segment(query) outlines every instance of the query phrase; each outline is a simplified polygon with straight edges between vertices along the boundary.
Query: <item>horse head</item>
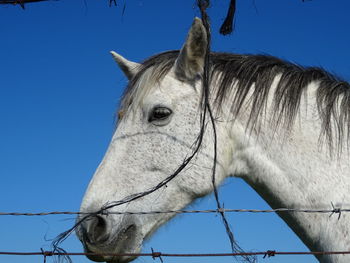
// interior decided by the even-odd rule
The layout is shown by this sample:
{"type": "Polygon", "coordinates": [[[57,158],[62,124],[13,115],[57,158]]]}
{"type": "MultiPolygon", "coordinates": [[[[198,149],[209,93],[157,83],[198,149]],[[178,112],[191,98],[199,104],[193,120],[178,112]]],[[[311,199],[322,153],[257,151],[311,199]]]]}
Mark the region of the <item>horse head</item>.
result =
{"type": "MultiPolygon", "coordinates": [[[[178,210],[184,208],[196,198],[210,193],[213,188],[211,179],[213,159],[213,134],[209,124],[204,133],[203,125],[201,76],[203,72],[205,52],[207,48],[207,37],[205,29],[200,19],[196,18],[189,31],[187,39],[180,51],[163,53],[163,60],[153,57],[140,64],[129,61],[116,53],[112,52],[114,58],[130,82],[121,102],[117,127],[106,153],[87,189],[81,207],[83,213],[93,213],[104,208],[108,215],[97,214],[86,219],[77,230],[78,237],[82,242],[87,252],[104,253],[136,253],[140,251],[142,242],[163,224],[173,217],[174,213],[148,214],[144,215],[126,214],[113,214],[113,212],[137,212],[178,210]],[[179,167],[184,166],[192,154],[193,156],[189,165],[179,173],[179,167]],[[201,144],[196,155],[193,154],[199,139],[201,144]],[[115,201],[133,199],[133,201],[122,202],[115,206],[115,201]]],[[[216,182],[223,181],[228,148],[223,147],[224,151],[219,150],[217,157],[216,182]]],[[[89,256],[90,259],[97,261],[125,262],[130,261],[134,257],[89,256]]],[[[219,135],[228,138],[228,133],[219,135]]]]}

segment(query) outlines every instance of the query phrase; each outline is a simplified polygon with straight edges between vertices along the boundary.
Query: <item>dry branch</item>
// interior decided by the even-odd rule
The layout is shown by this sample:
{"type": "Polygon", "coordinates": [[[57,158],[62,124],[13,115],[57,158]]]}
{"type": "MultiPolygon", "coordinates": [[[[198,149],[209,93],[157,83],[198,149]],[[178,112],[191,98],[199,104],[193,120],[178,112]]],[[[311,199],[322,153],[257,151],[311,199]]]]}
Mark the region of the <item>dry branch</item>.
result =
{"type": "Polygon", "coordinates": [[[0,4],[5,5],[5,4],[20,5],[24,10],[25,8],[25,4],[30,3],[46,1],[51,1],[49,0],[0,0],[0,4]]]}
{"type": "MultiPolygon", "coordinates": [[[[59,1],[57,0],[0,0],[0,5],[18,5],[23,9],[25,9],[25,4],[38,2],[59,1]]],[[[112,4],[116,5],[116,0],[107,0],[109,1],[109,5],[112,6],[112,4]]]]}

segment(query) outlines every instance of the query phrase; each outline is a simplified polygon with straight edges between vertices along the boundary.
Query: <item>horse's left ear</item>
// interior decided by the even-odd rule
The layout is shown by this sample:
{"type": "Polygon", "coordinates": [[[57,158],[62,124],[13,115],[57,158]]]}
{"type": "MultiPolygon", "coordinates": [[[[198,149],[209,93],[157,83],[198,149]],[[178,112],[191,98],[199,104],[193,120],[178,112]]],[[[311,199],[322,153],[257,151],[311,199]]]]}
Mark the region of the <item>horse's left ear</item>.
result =
{"type": "Polygon", "coordinates": [[[196,17],[191,27],[187,36],[187,39],[180,52],[175,64],[175,73],[177,77],[181,80],[187,80],[191,81],[195,79],[198,74],[202,74],[203,70],[206,51],[208,43],[207,38],[207,34],[204,26],[201,20],[196,17]]]}
{"type": "Polygon", "coordinates": [[[113,51],[110,52],[114,59],[118,64],[121,69],[129,80],[131,80],[137,73],[140,66],[140,64],[135,62],[130,61],[125,58],[117,53],[113,51]]]}

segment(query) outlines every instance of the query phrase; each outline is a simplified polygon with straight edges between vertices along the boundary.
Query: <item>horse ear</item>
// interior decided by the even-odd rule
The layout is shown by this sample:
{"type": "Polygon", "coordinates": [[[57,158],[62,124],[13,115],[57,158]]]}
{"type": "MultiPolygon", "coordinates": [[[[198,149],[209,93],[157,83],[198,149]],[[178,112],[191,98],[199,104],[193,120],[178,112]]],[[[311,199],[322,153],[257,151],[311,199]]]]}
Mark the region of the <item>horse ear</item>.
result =
{"type": "Polygon", "coordinates": [[[190,29],[185,43],[183,46],[175,63],[175,73],[177,77],[181,80],[188,80],[190,81],[195,79],[197,75],[203,72],[204,63],[206,51],[208,44],[206,31],[201,19],[196,17],[190,29]]]}
{"type": "Polygon", "coordinates": [[[131,80],[136,74],[137,73],[140,66],[140,64],[135,62],[130,61],[126,59],[120,55],[113,51],[109,52],[111,53],[114,59],[118,64],[121,69],[129,80],[131,80]]]}

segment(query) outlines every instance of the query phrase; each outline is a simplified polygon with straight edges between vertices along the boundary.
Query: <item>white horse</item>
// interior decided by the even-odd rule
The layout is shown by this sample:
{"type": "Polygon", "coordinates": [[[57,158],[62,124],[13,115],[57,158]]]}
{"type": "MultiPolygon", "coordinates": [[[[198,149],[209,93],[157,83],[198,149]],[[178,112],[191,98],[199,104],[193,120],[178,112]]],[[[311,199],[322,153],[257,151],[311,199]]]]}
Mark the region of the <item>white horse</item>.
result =
{"type": "MultiPolygon", "coordinates": [[[[318,68],[303,68],[269,56],[210,53],[211,68],[210,101],[215,119],[217,140],[216,181],[218,185],[228,176],[241,177],[263,197],[272,208],[330,209],[331,201],[337,208],[350,203],[350,165],[349,160],[350,86],[318,68]]],[[[107,207],[109,212],[162,211],[183,209],[194,200],[213,191],[212,178],[212,168],[214,155],[213,130],[208,114],[203,122],[202,78],[207,40],[206,32],[200,19],[196,18],[188,34],[187,40],[180,51],[171,51],[155,55],[141,64],[129,61],[112,51],[112,55],[129,80],[129,84],[124,94],[120,108],[118,125],[106,154],[89,185],[81,206],[81,212],[95,212],[107,207]],[[177,176],[169,177],[193,152],[203,123],[206,128],[199,152],[177,176]],[[160,183],[166,186],[154,191],[160,183]]],[[[77,229],[77,233],[87,252],[106,253],[136,253],[140,251],[143,241],[174,215],[166,213],[142,215],[95,215],[81,223],[77,229]]],[[[350,251],[350,216],[345,212],[341,217],[315,213],[279,213],[281,217],[312,251],[350,251]]],[[[350,262],[350,256],[344,255],[317,256],[320,262],[350,262]]],[[[128,262],[134,257],[89,256],[93,261],[128,262]]]]}

